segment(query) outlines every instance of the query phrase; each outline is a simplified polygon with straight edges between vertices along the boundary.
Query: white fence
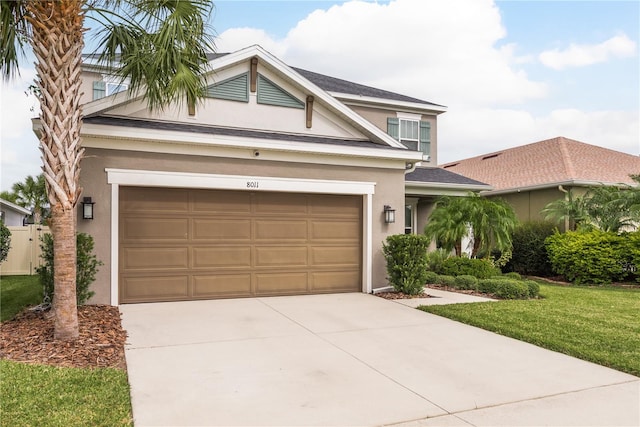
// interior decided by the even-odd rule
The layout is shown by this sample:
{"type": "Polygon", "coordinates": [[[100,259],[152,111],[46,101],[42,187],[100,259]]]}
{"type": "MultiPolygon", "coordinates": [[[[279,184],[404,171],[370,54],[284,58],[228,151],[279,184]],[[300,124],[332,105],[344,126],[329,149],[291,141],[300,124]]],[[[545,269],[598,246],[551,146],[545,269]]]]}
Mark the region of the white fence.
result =
{"type": "Polygon", "coordinates": [[[8,226],[11,233],[11,246],[6,260],[0,264],[0,275],[29,275],[36,274],[35,268],[42,264],[40,244],[42,235],[50,232],[48,227],[40,225],[31,225],[27,226],[8,226]]]}

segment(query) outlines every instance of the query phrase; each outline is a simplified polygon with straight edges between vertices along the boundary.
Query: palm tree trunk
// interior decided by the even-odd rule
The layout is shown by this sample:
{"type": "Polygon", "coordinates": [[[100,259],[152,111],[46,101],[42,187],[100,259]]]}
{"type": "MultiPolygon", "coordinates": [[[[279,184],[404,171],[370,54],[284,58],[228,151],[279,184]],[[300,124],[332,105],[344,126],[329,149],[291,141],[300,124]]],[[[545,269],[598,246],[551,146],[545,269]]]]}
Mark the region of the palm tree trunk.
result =
{"type": "Polygon", "coordinates": [[[54,337],[58,340],[73,340],[79,336],[77,313],[76,290],[76,262],[75,211],[81,190],[78,185],[78,181],[83,150],[80,145],[81,111],[80,107],[81,57],[83,46],[84,0],[41,0],[27,2],[28,18],[33,30],[31,42],[37,61],[36,66],[39,78],[42,133],[40,141],[47,192],[51,207],[51,222],[54,245],[54,298],[53,305],[55,321],[54,337]]]}

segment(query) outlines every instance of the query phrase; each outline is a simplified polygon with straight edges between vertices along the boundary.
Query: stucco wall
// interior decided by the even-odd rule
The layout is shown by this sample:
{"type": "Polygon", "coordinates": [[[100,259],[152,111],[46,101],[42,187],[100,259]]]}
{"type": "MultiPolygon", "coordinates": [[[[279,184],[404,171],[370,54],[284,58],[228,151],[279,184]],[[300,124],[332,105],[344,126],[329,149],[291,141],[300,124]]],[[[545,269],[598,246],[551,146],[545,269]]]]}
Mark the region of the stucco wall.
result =
{"type": "Polygon", "coordinates": [[[83,188],[83,196],[92,196],[94,203],[94,220],[86,220],[78,219],[78,230],[94,236],[96,256],[106,264],[101,269],[92,288],[96,293],[91,303],[110,304],[111,249],[110,245],[111,231],[111,187],[107,182],[106,168],[114,168],[237,175],[245,174],[255,176],[376,182],[372,211],[373,220],[372,241],[372,288],[382,287],[387,284],[384,258],[381,251],[383,241],[387,235],[404,233],[404,170],[336,166],[222,158],[199,156],[169,155],[128,151],[119,151],[89,148],[82,163],[81,184],[83,188]],[[384,224],[383,206],[387,204],[396,208],[397,221],[393,224],[384,224]]]}

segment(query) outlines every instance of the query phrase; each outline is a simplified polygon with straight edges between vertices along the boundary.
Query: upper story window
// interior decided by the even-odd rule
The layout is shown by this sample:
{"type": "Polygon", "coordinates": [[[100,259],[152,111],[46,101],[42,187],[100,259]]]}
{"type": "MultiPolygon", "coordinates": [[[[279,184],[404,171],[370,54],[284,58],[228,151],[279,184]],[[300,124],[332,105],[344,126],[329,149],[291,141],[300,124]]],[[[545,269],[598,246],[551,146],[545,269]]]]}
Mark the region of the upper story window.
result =
{"type": "Polygon", "coordinates": [[[128,84],[122,82],[118,79],[111,77],[105,76],[102,81],[93,81],[93,101],[128,89],[128,84]]]}
{"type": "Polygon", "coordinates": [[[426,121],[422,121],[420,115],[404,113],[397,113],[397,117],[387,117],[387,133],[405,145],[408,149],[423,152],[423,159],[428,161],[430,159],[431,143],[431,134],[430,130],[431,126],[430,122],[426,121]]]}

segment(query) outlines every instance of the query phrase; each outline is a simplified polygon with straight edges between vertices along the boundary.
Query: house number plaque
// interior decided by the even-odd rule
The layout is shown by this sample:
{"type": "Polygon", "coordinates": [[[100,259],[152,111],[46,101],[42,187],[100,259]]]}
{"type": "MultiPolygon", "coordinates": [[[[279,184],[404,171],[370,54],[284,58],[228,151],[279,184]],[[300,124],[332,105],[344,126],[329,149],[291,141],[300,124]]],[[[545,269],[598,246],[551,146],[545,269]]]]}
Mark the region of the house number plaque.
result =
{"type": "Polygon", "coordinates": [[[259,189],[259,181],[247,181],[246,184],[247,188],[259,189]]]}

